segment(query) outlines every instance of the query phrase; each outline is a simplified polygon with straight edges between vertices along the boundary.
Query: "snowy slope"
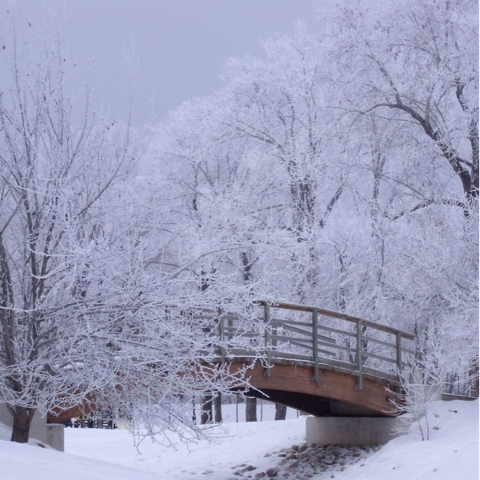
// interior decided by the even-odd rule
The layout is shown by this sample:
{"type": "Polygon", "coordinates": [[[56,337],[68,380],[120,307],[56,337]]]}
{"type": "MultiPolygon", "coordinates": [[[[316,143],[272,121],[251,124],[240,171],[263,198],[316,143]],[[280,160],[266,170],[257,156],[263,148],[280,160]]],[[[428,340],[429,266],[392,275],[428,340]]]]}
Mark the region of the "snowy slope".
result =
{"type": "Polygon", "coordinates": [[[61,453],[56,451],[29,445],[22,445],[0,440],[0,480],[113,480],[159,480],[160,476],[113,464],[61,453]]]}
{"type": "MultiPolygon", "coordinates": [[[[274,422],[274,405],[263,405],[263,417],[266,421],[255,423],[244,423],[245,404],[239,407],[239,419],[241,423],[235,423],[235,405],[225,405],[223,409],[225,424],[219,427],[209,428],[205,433],[210,439],[188,444],[182,443],[176,434],[170,434],[167,441],[152,442],[148,438],[139,445],[139,452],[133,447],[131,435],[125,430],[66,429],[66,451],[141,469],[161,474],[162,479],[223,479],[231,478],[240,464],[256,466],[256,472],[275,466],[278,461],[277,457],[273,455],[265,457],[266,453],[279,451],[287,446],[305,441],[305,418],[296,418],[296,411],[289,409],[286,422],[274,422]]],[[[256,416],[260,419],[260,408],[256,416]]]]}
{"type": "MultiPolygon", "coordinates": [[[[345,471],[334,476],[336,480],[422,480],[477,480],[479,476],[479,400],[472,402],[453,401],[449,402],[435,402],[430,405],[428,411],[428,416],[432,429],[429,441],[422,441],[417,428],[413,425],[408,435],[393,440],[383,447],[379,452],[365,460],[363,465],[356,464],[345,471]]],[[[319,476],[313,478],[318,479],[323,478],[319,476]]]]}
{"type": "MultiPolygon", "coordinates": [[[[189,479],[226,480],[236,478],[254,478],[256,474],[277,465],[281,458],[277,456],[279,451],[304,441],[305,418],[300,417],[281,422],[265,421],[261,423],[231,423],[208,430],[217,437],[209,443],[204,440],[188,445],[180,444],[175,434],[169,437],[175,448],[148,441],[141,443],[138,453],[128,433],[123,430],[66,429],[66,454],[27,445],[18,445],[0,440],[0,480],[57,480],[72,479],[97,480],[189,479]],[[240,475],[234,475],[241,465],[256,467],[240,475]]],[[[419,433],[412,429],[408,435],[393,440],[381,449],[342,472],[332,471],[314,476],[313,480],[327,480],[333,476],[337,480],[478,480],[478,451],[479,447],[478,426],[478,402],[454,402],[434,402],[428,411],[432,429],[430,441],[422,442],[419,433]]],[[[271,416],[265,411],[264,419],[271,416]]],[[[291,480],[296,480],[298,476],[290,476],[291,480]]],[[[290,412],[290,416],[296,416],[295,412],[290,412]]]]}

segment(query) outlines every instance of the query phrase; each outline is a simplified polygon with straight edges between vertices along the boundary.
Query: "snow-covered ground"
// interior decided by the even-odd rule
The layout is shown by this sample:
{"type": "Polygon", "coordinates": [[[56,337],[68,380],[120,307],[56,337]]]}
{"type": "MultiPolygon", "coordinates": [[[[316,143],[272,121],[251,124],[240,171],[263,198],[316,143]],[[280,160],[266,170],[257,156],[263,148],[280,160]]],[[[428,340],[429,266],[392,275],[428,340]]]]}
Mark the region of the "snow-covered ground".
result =
{"type": "MultiPolygon", "coordinates": [[[[66,454],[32,445],[20,445],[0,440],[0,480],[137,480],[203,479],[222,480],[255,477],[278,464],[282,459],[277,452],[304,441],[305,417],[296,418],[296,412],[289,410],[289,419],[283,422],[272,422],[273,408],[263,405],[263,423],[235,423],[235,406],[226,406],[226,424],[209,429],[211,439],[188,444],[180,443],[177,436],[172,434],[169,440],[172,446],[147,440],[141,443],[138,452],[128,432],[123,430],[66,429],[66,454]],[[234,475],[240,465],[256,467],[240,475],[234,475]]],[[[336,480],[478,480],[479,459],[478,401],[470,402],[434,402],[429,408],[431,440],[422,442],[420,435],[413,427],[408,435],[395,439],[375,453],[371,453],[360,462],[347,467],[344,471],[329,471],[313,476],[314,480],[331,479],[333,474],[336,480]]],[[[6,429],[0,428],[0,439],[6,439],[6,429]]],[[[240,407],[239,412],[242,421],[244,407],[240,407]]],[[[288,478],[293,480],[298,478],[293,472],[288,478]]]]}

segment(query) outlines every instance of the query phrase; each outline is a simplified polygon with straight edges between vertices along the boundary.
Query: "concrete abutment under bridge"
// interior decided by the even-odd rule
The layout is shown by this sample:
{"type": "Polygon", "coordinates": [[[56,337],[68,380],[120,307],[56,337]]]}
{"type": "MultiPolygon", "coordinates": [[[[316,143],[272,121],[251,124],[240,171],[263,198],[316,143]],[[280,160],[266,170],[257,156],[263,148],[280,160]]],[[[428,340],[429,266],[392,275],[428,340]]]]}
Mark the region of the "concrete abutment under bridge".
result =
{"type": "Polygon", "coordinates": [[[352,445],[381,445],[401,434],[396,431],[396,428],[402,420],[398,418],[378,417],[308,417],[306,420],[306,442],[308,446],[315,444],[318,446],[335,445],[345,446],[352,445]]]}

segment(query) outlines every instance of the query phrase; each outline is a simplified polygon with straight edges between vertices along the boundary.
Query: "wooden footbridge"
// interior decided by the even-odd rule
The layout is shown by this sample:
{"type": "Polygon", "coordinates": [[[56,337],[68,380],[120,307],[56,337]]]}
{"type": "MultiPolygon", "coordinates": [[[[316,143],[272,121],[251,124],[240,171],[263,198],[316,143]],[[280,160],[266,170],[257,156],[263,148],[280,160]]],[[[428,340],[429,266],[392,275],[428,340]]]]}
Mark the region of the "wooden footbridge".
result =
{"type": "MultiPolygon", "coordinates": [[[[393,416],[392,396],[391,392],[400,389],[399,375],[414,358],[414,335],[394,328],[342,313],[311,306],[261,300],[255,302],[248,314],[235,314],[220,310],[197,309],[193,311],[177,310],[173,317],[187,317],[190,322],[197,320],[205,326],[211,347],[215,349],[217,357],[215,361],[235,375],[245,370],[251,386],[246,395],[271,400],[319,416],[393,416]]],[[[79,407],[68,411],[56,412],[60,416],[52,417],[52,421],[60,421],[76,415],[83,409],[79,407]]]]}
{"type": "Polygon", "coordinates": [[[219,361],[227,363],[232,374],[253,361],[253,367],[248,372],[251,388],[247,395],[271,400],[319,416],[393,416],[392,404],[393,396],[390,392],[400,389],[399,375],[414,357],[414,335],[409,333],[364,319],[316,307],[279,302],[262,301],[254,302],[263,309],[261,318],[255,323],[246,323],[241,316],[219,312],[216,319],[219,361]]]}

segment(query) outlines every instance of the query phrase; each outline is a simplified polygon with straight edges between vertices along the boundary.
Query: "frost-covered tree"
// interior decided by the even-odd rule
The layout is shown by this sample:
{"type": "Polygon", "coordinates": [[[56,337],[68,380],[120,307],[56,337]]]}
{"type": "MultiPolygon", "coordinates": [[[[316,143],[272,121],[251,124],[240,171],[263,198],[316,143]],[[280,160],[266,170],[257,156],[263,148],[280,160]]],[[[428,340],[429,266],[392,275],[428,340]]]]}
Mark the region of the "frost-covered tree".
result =
{"type": "MultiPolygon", "coordinates": [[[[344,272],[345,284],[359,275],[351,275],[362,258],[368,258],[369,266],[363,270],[377,272],[361,282],[376,309],[383,303],[382,317],[415,330],[419,337],[418,361],[423,362],[427,378],[436,369],[445,382],[447,369],[457,378],[467,371],[478,378],[478,315],[468,308],[459,308],[459,290],[466,305],[478,304],[478,296],[472,295],[472,278],[478,277],[478,241],[471,233],[471,221],[477,226],[478,182],[478,24],[475,1],[440,1],[387,2],[374,7],[364,2],[336,2],[329,12],[332,23],[329,33],[330,50],[329,75],[334,89],[339,93],[331,104],[349,130],[349,143],[359,157],[358,165],[363,171],[354,193],[356,212],[363,208],[363,226],[356,227],[364,233],[366,225],[371,225],[371,249],[363,247],[365,252],[349,262],[350,273],[344,272]],[[472,340],[462,360],[454,358],[448,337],[459,325],[469,325],[467,336],[472,340]],[[464,361],[470,362],[471,368],[465,368],[464,361]]],[[[357,291],[346,296],[356,304],[360,298],[357,291]]],[[[342,286],[343,295],[349,291],[342,286]]]]}
{"type": "Polygon", "coordinates": [[[153,248],[159,232],[142,209],[136,209],[145,197],[133,168],[136,155],[140,154],[137,135],[127,122],[105,120],[91,110],[86,89],[84,98],[74,87],[75,69],[56,34],[39,43],[38,49],[27,43],[24,49],[13,33],[3,29],[5,47],[1,60],[11,74],[2,78],[0,97],[0,401],[5,404],[13,416],[12,441],[27,442],[33,413],[55,413],[73,406],[90,403],[96,408],[106,407],[146,422],[151,433],[168,425],[191,424],[190,412],[181,401],[181,397],[227,389],[231,378],[223,367],[213,362],[218,356],[218,344],[205,331],[219,312],[193,317],[199,306],[196,295],[183,295],[188,290],[178,287],[178,272],[159,271],[154,268],[161,251],[153,248]]]}
{"type": "Polygon", "coordinates": [[[424,363],[427,378],[441,361],[445,378],[466,380],[465,371],[475,374],[478,322],[472,306],[479,302],[471,293],[478,273],[477,242],[471,226],[477,224],[478,170],[478,65],[476,16],[470,1],[386,2],[376,9],[364,2],[336,2],[327,12],[332,23],[324,35],[310,35],[302,25],[297,25],[294,35],[265,42],[266,56],[263,60],[248,57],[228,62],[224,89],[209,99],[186,104],[167,120],[155,147],[176,173],[175,205],[178,209],[175,246],[186,258],[173,264],[195,266],[198,285],[204,272],[209,285],[228,285],[232,292],[240,287],[241,273],[254,280],[251,290],[261,296],[311,302],[417,332],[419,338],[418,359],[424,363]],[[470,326],[462,341],[468,343],[468,367],[448,349],[448,333],[458,325],[470,326]]]}
{"type": "Polygon", "coordinates": [[[72,100],[76,96],[67,88],[74,70],[58,38],[44,45],[35,56],[26,53],[13,34],[6,41],[2,55],[11,75],[9,79],[5,75],[0,98],[0,183],[1,199],[0,222],[1,345],[0,350],[0,383],[1,401],[6,402],[14,417],[12,440],[22,442],[27,441],[30,422],[37,407],[44,412],[52,407],[77,401],[96,386],[106,383],[115,370],[108,373],[108,361],[94,367],[89,361],[97,357],[95,341],[88,341],[90,316],[86,312],[94,302],[101,302],[104,297],[100,292],[101,277],[95,278],[101,265],[95,263],[112,255],[109,243],[109,225],[105,222],[102,201],[112,184],[128,172],[132,154],[128,126],[116,125],[96,119],[90,113],[88,100],[77,106],[72,100]]]}
{"type": "MultiPolygon", "coordinates": [[[[449,171],[459,182],[460,189],[467,198],[478,198],[478,23],[476,2],[468,0],[426,0],[397,3],[392,0],[376,6],[361,2],[340,2],[332,12],[331,51],[332,65],[339,73],[333,78],[348,101],[342,107],[358,118],[373,112],[378,118],[387,116],[397,123],[399,130],[403,124],[411,124],[412,146],[428,143],[439,158],[449,166],[449,171]]],[[[424,172],[419,171],[419,176],[425,182],[430,181],[424,172]]]]}
{"type": "MultiPolygon", "coordinates": [[[[229,127],[232,136],[244,138],[248,143],[248,148],[257,150],[258,168],[262,169],[268,180],[274,179],[278,202],[283,207],[276,215],[277,224],[269,244],[276,243],[279,251],[285,252],[286,262],[279,268],[290,274],[284,294],[301,301],[307,301],[314,296],[318,272],[318,252],[315,247],[315,240],[343,193],[348,170],[341,153],[342,148],[334,118],[328,118],[325,106],[327,93],[323,75],[324,46],[318,35],[309,34],[303,24],[297,23],[293,37],[284,36],[265,42],[266,59],[262,61],[248,57],[229,61],[227,83],[224,94],[228,100],[229,109],[222,123],[229,127]]],[[[268,262],[274,260],[274,255],[269,255],[268,262]]]]}

